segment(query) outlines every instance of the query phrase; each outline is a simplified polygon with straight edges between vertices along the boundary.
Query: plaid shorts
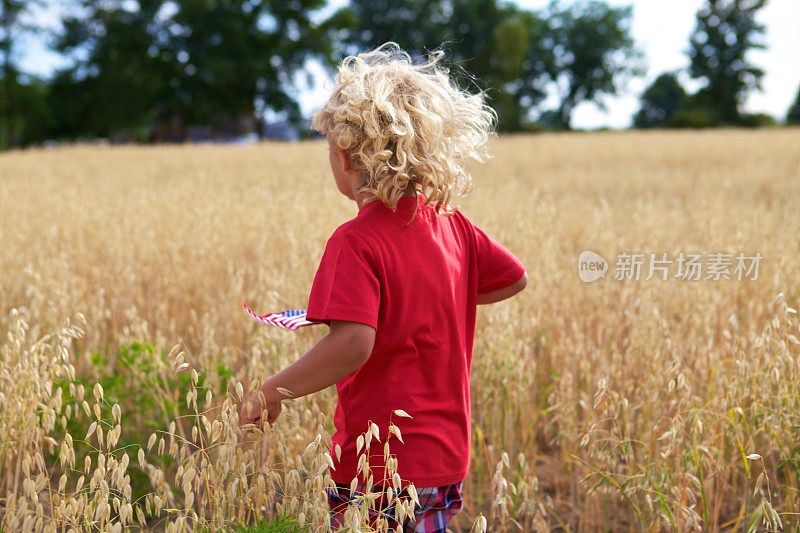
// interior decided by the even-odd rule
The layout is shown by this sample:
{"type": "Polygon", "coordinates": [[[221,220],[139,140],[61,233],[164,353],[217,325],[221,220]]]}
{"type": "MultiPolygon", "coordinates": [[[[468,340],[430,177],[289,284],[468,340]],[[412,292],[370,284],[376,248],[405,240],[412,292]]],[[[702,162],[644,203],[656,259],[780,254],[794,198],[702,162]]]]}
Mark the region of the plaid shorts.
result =
{"type": "MultiPolygon", "coordinates": [[[[402,532],[407,533],[445,533],[447,524],[451,518],[462,510],[463,504],[461,493],[463,481],[452,485],[417,489],[419,504],[415,506],[414,512],[415,518],[406,517],[402,525],[402,532]]],[[[328,488],[328,499],[330,510],[331,528],[335,531],[344,526],[344,514],[348,504],[352,501],[348,485],[337,484],[338,491],[328,488]]],[[[394,503],[386,509],[383,503],[385,492],[377,500],[373,509],[369,509],[369,519],[372,524],[381,516],[388,521],[389,527],[388,531],[394,532],[398,524],[395,515],[394,503]]],[[[366,490],[366,485],[358,484],[356,490],[356,495],[363,495],[366,490]]],[[[405,488],[398,497],[404,498],[409,497],[405,488]]]]}

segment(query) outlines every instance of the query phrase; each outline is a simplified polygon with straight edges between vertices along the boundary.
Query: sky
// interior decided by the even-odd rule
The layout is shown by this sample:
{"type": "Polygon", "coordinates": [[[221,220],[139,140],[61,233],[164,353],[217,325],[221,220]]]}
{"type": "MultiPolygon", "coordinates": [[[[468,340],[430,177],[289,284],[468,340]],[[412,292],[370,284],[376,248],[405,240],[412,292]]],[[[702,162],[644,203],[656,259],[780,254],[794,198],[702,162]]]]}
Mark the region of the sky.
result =
{"type": "MultiPolygon", "coordinates": [[[[698,86],[685,73],[688,66],[687,48],[689,36],[694,26],[695,14],[704,0],[607,0],[613,6],[633,5],[632,33],[638,47],[644,52],[647,68],[645,77],[630,80],[619,96],[604,98],[605,110],[590,102],[583,103],[574,110],[573,127],[587,129],[606,127],[613,128],[627,128],[639,106],[639,97],[646,87],[660,74],[666,71],[683,71],[681,78],[687,88],[694,90],[698,86]]],[[[751,61],[766,71],[762,83],[763,91],[750,93],[743,109],[748,112],[764,112],[783,119],[800,86],[800,62],[797,58],[800,47],[800,33],[796,30],[800,19],[800,0],[768,0],[767,6],[759,14],[759,20],[766,25],[766,50],[754,50],[749,53],[751,61]]],[[[306,66],[313,76],[313,84],[306,84],[304,75],[296,77],[295,94],[306,117],[326,100],[331,82],[330,75],[317,62],[309,61],[306,66]]],[[[45,77],[64,62],[58,55],[48,51],[44,42],[31,40],[19,47],[25,51],[18,56],[23,70],[45,77]]],[[[52,0],[51,8],[37,13],[37,19],[50,27],[57,27],[59,0],[52,0]]],[[[330,0],[328,6],[314,17],[321,20],[336,9],[347,4],[346,0],[330,0]]],[[[540,10],[549,0],[514,0],[521,7],[540,10]]],[[[543,108],[555,107],[557,99],[553,95],[542,103],[543,108]]]]}

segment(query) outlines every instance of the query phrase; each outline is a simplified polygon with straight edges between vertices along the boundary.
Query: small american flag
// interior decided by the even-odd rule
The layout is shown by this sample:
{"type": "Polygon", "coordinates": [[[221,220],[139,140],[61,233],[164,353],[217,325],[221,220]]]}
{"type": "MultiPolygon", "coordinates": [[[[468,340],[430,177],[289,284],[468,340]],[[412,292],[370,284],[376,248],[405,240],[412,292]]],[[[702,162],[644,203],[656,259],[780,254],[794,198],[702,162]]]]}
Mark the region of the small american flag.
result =
{"type": "Polygon", "coordinates": [[[302,326],[312,325],[317,324],[306,319],[306,310],[289,310],[278,313],[273,313],[265,315],[257,315],[245,304],[243,304],[250,317],[257,321],[265,324],[277,326],[289,330],[295,330],[302,326]]]}

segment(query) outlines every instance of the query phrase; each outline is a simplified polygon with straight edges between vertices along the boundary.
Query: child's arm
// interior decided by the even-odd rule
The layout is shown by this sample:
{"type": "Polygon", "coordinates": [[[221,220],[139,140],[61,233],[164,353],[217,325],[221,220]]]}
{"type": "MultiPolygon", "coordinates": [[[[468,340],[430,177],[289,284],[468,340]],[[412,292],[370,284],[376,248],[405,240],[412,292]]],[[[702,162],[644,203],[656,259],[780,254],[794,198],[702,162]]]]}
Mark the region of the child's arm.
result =
{"type": "Polygon", "coordinates": [[[527,284],[527,273],[524,271],[520,279],[514,283],[504,288],[492,292],[486,293],[478,294],[477,299],[477,304],[482,305],[495,303],[510,298],[523,290],[527,284]]]}
{"type": "Polygon", "coordinates": [[[478,287],[477,304],[481,305],[495,303],[510,298],[524,289],[527,284],[527,272],[521,261],[509,250],[478,227],[473,225],[476,242],[478,277],[478,287]]]}
{"type": "Polygon", "coordinates": [[[264,397],[264,405],[260,404],[258,392],[247,402],[243,404],[240,414],[240,424],[253,423],[262,428],[261,411],[267,410],[267,422],[272,424],[280,413],[281,409],[280,401],[289,397],[278,392],[279,388],[286,389],[292,393],[291,398],[298,398],[329,387],[360,368],[368,359],[374,346],[375,330],[370,326],[356,322],[331,320],[329,333],[318,341],[306,354],[289,366],[265,381],[260,390],[264,397]]]}

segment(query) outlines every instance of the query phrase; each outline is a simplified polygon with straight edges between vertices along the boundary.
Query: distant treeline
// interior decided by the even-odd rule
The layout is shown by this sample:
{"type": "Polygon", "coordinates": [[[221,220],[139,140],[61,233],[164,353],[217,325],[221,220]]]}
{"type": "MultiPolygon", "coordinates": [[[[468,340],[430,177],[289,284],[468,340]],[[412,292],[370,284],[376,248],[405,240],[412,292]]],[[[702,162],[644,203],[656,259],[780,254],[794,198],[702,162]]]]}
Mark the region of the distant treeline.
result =
{"type": "MultiPolygon", "coordinates": [[[[500,132],[571,129],[573,109],[586,100],[602,104],[604,97],[620,94],[629,78],[644,74],[644,57],[631,35],[632,7],[612,7],[600,0],[554,1],[541,10],[530,10],[496,0],[355,0],[321,20],[325,0],[65,0],[69,7],[58,31],[46,31],[36,25],[35,9],[47,9],[50,0],[0,0],[0,148],[18,147],[53,140],[108,138],[114,141],[160,142],[189,140],[199,130],[214,138],[232,138],[251,133],[265,135],[264,113],[268,110],[281,114],[308,134],[297,100],[309,59],[319,59],[334,75],[336,64],[344,57],[393,40],[416,58],[424,58],[430,50],[444,49],[446,62],[463,88],[486,91],[489,104],[498,112],[500,132]],[[42,80],[18,67],[19,47],[35,38],[46,39],[52,49],[69,60],[69,66],[42,80]]],[[[678,73],[664,73],[643,93],[641,108],[632,121],[635,127],[710,127],[724,125],[756,126],[777,124],[782,118],[742,113],[742,101],[749,91],[759,90],[764,72],[748,59],[748,51],[763,47],[764,27],[754,19],[767,0],[707,0],[696,14],[696,25],[689,42],[687,76],[703,82],[701,90],[689,95],[679,81],[678,73]]],[[[784,122],[800,122],[800,91],[784,122]]]]}

